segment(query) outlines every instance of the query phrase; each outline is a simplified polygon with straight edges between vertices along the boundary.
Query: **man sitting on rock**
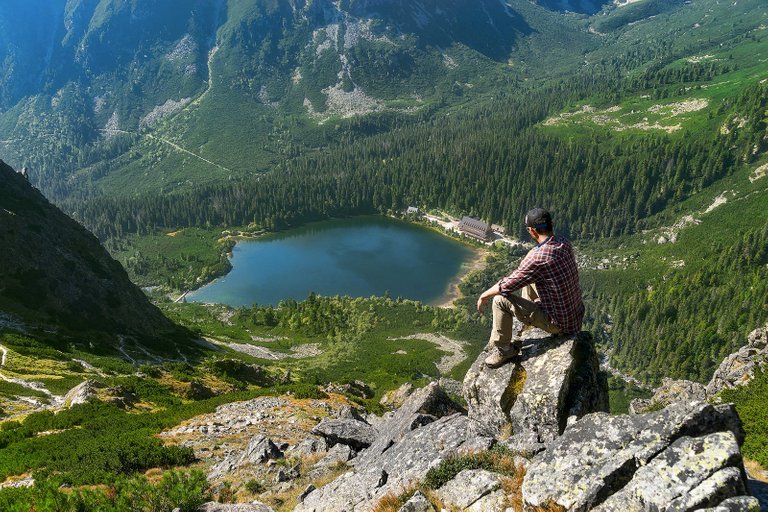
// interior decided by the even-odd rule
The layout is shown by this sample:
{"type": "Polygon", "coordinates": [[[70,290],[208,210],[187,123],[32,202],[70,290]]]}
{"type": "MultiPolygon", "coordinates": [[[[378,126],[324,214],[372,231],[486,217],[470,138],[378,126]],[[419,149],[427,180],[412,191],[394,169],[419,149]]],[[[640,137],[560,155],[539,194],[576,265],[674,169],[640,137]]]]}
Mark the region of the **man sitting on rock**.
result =
{"type": "Polygon", "coordinates": [[[493,325],[488,347],[491,352],[484,363],[491,368],[496,368],[520,354],[522,347],[522,331],[527,326],[534,326],[552,334],[572,334],[580,331],[584,312],[577,266],[571,243],[563,237],[554,236],[551,214],[542,208],[535,208],[526,213],[525,222],[528,232],[537,244],[526,256],[515,271],[481,294],[477,302],[477,310],[482,315],[486,303],[492,298],[493,325]],[[514,318],[519,321],[518,328],[513,333],[514,318]],[[516,290],[522,290],[522,297],[514,294],[516,290]]]}

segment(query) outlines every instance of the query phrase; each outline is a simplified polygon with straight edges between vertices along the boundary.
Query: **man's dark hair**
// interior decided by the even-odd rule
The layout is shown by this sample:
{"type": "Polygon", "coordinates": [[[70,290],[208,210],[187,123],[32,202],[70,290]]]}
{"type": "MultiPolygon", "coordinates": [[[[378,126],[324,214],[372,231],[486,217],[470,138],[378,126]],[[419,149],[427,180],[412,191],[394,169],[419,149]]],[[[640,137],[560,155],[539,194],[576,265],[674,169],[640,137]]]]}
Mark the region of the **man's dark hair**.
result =
{"type": "Polygon", "coordinates": [[[553,225],[551,215],[548,211],[542,208],[533,208],[526,213],[525,220],[525,225],[535,229],[539,232],[544,233],[551,233],[553,230],[553,225]]]}

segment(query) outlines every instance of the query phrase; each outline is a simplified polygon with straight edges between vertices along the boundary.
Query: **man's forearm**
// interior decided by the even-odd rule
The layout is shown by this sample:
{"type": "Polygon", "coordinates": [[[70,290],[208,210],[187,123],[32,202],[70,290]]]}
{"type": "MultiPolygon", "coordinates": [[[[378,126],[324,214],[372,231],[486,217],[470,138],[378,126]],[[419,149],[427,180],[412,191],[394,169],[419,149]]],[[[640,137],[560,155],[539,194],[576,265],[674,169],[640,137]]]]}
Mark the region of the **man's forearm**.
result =
{"type": "Polygon", "coordinates": [[[497,283],[482,293],[480,297],[481,299],[486,300],[491,298],[502,293],[501,292],[499,285],[497,283]]]}
{"type": "Polygon", "coordinates": [[[478,299],[477,304],[477,309],[478,313],[483,314],[486,303],[495,296],[501,293],[498,283],[491,287],[482,293],[478,299]]]}

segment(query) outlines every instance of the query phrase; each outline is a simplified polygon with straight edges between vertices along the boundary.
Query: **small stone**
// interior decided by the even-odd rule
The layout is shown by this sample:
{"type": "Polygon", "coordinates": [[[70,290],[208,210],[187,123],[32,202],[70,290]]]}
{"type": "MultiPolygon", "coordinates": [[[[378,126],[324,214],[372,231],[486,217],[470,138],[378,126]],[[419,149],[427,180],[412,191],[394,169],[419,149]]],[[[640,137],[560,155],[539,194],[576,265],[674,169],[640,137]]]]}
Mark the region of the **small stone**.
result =
{"type": "Polygon", "coordinates": [[[199,510],[201,512],[276,512],[272,508],[259,502],[253,502],[249,504],[226,504],[210,502],[203,505],[199,510]]]}
{"type": "Polygon", "coordinates": [[[313,492],[316,488],[313,484],[309,484],[299,496],[298,498],[299,502],[303,502],[308,495],[313,492]]]}
{"type": "Polygon", "coordinates": [[[413,495],[397,512],[434,512],[435,509],[426,496],[420,491],[416,491],[413,495]]]}
{"type": "Polygon", "coordinates": [[[331,444],[343,443],[357,450],[369,447],[376,440],[377,432],[373,427],[361,421],[353,419],[332,419],[326,418],[312,429],[313,434],[320,435],[327,439],[331,444]]]}
{"type": "Polygon", "coordinates": [[[498,475],[485,470],[470,470],[466,469],[458,473],[453,479],[442,486],[437,492],[439,499],[446,504],[453,506],[461,510],[468,508],[483,497],[500,488],[501,484],[498,475]]]}
{"type": "Polygon", "coordinates": [[[545,450],[546,445],[538,440],[538,436],[532,432],[528,432],[526,433],[516,434],[505,440],[498,442],[502,445],[514,452],[528,458],[532,457],[545,450]]]}
{"type": "Polygon", "coordinates": [[[760,512],[761,508],[759,500],[752,496],[738,496],[724,500],[720,504],[713,508],[702,509],[701,512],[760,512]]]}

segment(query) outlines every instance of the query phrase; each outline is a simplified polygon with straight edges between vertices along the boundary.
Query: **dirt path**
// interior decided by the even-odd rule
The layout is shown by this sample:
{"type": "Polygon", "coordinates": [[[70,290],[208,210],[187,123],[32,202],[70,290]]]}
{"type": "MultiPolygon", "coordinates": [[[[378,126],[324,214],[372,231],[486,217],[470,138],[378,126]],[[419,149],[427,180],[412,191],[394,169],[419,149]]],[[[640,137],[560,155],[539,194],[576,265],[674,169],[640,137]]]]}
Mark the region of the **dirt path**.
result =
{"type": "MultiPolygon", "coordinates": [[[[180,152],[187,154],[208,164],[230,173],[236,172],[217,163],[211,161],[186,149],[167,139],[153,135],[149,133],[145,133],[143,136],[150,139],[163,143],[170,146],[180,152]]],[[[108,134],[116,134],[141,135],[143,134],[117,129],[105,128],[98,131],[108,134]]]]}
{"type": "Polygon", "coordinates": [[[314,343],[304,344],[297,347],[293,348],[291,353],[276,352],[263,347],[246,343],[228,342],[209,337],[205,337],[204,339],[216,345],[226,347],[238,352],[264,359],[273,360],[280,360],[290,358],[296,359],[313,357],[322,354],[319,344],[314,343]]]}
{"type": "Polygon", "coordinates": [[[234,173],[234,171],[221,165],[206,159],[182,147],[175,143],[164,138],[155,136],[151,134],[146,134],[146,137],[155,140],[162,142],[174,148],[179,151],[194,157],[202,161],[218,168],[227,172],[234,173]]]}
{"type": "Polygon", "coordinates": [[[435,364],[441,375],[446,375],[467,357],[464,347],[464,343],[456,340],[451,339],[443,335],[432,333],[419,333],[403,337],[391,338],[388,339],[395,341],[402,340],[423,340],[434,344],[439,349],[443,351],[449,352],[449,354],[442,356],[440,360],[435,364]]]}
{"type": "MultiPolygon", "coordinates": [[[[1,373],[0,374],[0,379],[7,382],[16,384],[35,391],[44,393],[50,400],[50,405],[41,407],[35,410],[52,409],[58,407],[64,403],[64,396],[55,395],[51,392],[41,383],[7,376],[1,373]]],[[[0,345],[0,351],[2,354],[0,357],[0,367],[4,367],[7,359],[7,349],[0,345]]]]}

